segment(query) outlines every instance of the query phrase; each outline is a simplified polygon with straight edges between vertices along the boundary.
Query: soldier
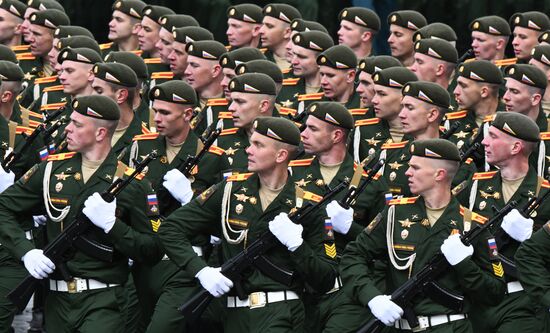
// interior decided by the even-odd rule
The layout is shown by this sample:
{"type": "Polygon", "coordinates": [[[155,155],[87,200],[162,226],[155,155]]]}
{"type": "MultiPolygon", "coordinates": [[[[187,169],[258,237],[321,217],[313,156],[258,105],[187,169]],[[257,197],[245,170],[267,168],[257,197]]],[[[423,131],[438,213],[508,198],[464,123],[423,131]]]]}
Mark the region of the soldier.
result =
{"type": "Polygon", "coordinates": [[[459,167],[460,155],[455,145],[443,139],[416,140],[411,147],[411,157],[407,174],[412,192],[419,197],[395,199],[381,212],[357,238],[346,247],[340,266],[345,292],[356,302],[365,307],[369,307],[373,315],[384,324],[402,330],[426,330],[430,332],[471,332],[471,327],[466,314],[476,303],[496,303],[503,297],[504,282],[493,267],[501,265],[498,258],[490,257],[491,244],[487,239],[495,241],[487,231],[471,245],[465,246],[460,240],[459,233],[469,230],[472,223],[484,223],[485,219],[481,216],[465,212],[451,192],[451,182],[459,167]],[[404,309],[391,300],[389,294],[426,265],[440,250],[450,265],[450,274],[445,274],[437,279],[437,283],[453,293],[459,293],[465,296],[464,313],[460,313],[427,297],[416,297],[407,305],[419,319],[420,327],[412,327],[407,320],[401,319],[404,309]],[[387,290],[378,290],[370,264],[374,260],[384,260],[387,264],[387,290]]]}
{"type": "Polygon", "coordinates": [[[423,27],[417,30],[413,35],[413,40],[416,41],[423,39],[442,39],[450,42],[453,47],[456,47],[456,42],[458,38],[455,31],[448,25],[440,22],[434,22],[423,27]]]}
{"type": "Polygon", "coordinates": [[[510,27],[507,21],[498,16],[485,16],[476,19],[470,23],[471,37],[472,41],[471,46],[476,60],[485,60],[492,61],[496,63],[500,60],[505,59],[505,52],[511,33],[510,27]]]}
{"type": "MultiPolygon", "coordinates": [[[[288,60],[292,66],[292,56],[293,58],[292,50],[293,45],[294,47],[293,39],[296,34],[300,32],[317,31],[323,32],[328,35],[327,29],[319,23],[314,21],[309,21],[297,18],[293,20],[290,25],[291,31],[291,36],[285,47],[286,51],[286,56],[288,60]]],[[[293,78],[292,68],[290,67],[283,71],[286,78],[293,78]]]]}
{"type": "Polygon", "coordinates": [[[166,64],[170,64],[169,58],[169,54],[172,52],[173,48],[174,37],[173,33],[174,29],[182,27],[190,26],[194,26],[198,27],[199,23],[192,17],[188,15],[163,15],[159,20],[161,27],[159,33],[159,39],[155,46],[158,50],[161,63],[166,64]]]}
{"type": "MultiPolygon", "coordinates": [[[[539,45],[534,47],[532,51],[532,57],[529,61],[529,64],[533,65],[540,69],[549,78],[550,70],[550,45],[539,45]]],[[[544,94],[542,98],[541,104],[542,110],[547,117],[550,113],[550,89],[546,89],[544,94]]]]}
{"type": "MultiPolygon", "coordinates": [[[[516,200],[521,208],[530,198],[537,195],[544,188],[549,188],[550,184],[537,175],[535,168],[529,165],[529,157],[539,141],[539,129],[535,122],[528,117],[516,112],[498,112],[489,129],[489,134],[484,137],[483,142],[488,163],[497,167],[499,171],[484,172],[473,174],[471,188],[467,192],[470,197],[463,200],[470,209],[489,218],[494,214],[491,206],[499,209],[512,200],[516,200]]],[[[503,266],[507,284],[507,292],[504,300],[494,306],[477,305],[470,313],[474,330],[478,332],[514,331],[521,330],[532,332],[540,331],[540,323],[535,316],[535,304],[531,302],[518,281],[517,273],[509,268],[514,268],[513,258],[521,241],[526,239],[533,227],[533,221],[529,223],[515,210],[504,217],[503,221],[494,225],[491,230],[497,236],[497,246],[504,263],[511,263],[503,266]]],[[[550,212],[547,205],[543,204],[536,210],[535,225],[541,226],[548,220],[550,212]]]]}
{"type": "Polygon", "coordinates": [[[138,0],[117,0],[112,7],[112,17],[109,23],[109,28],[108,39],[112,42],[100,45],[103,56],[113,51],[134,51],[139,49],[137,33],[140,29],[140,25],[142,18],[142,14],[143,8],[147,5],[143,2],[138,0]]]}
{"type": "MultiPolygon", "coordinates": [[[[247,73],[262,73],[267,75],[275,82],[276,86],[276,94],[279,95],[283,85],[283,74],[278,66],[272,62],[262,59],[254,60],[248,61],[238,65],[235,69],[235,72],[239,75],[247,73]]],[[[277,113],[279,110],[280,106],[277,102],[275,105],[277,112],[273,115],[277,117],[277,113]]]]}
{"type": "Polygon", "coordinates": [[[228,87],[231,80],[236,76],[235,69],[239,64],[250,61],[255,60],[264,60],[266,59],[262,52],[259,49],[250,47],[244,47],[224,53],[220,58],[220,64],[222,68],[223,78],[220,84],[221,84],[223,91],[224,95],[227,99],[231,99],[230,92],[228,87]]]}
{"type": "MultiPolygon", "coordinates": [[[[24,16],[24,20],[21,25],[21,29],[23,36],[23,40],[29,44],[30,24],[30,16],[34,13],[38,11],[49,9],[55,9],[60,11],[65,12],[64,7],[58,2],[54,0],[33,0],[27,2],[27,7],[24,16]]],[[[15,49],[18,52],[30,52],[30,46],[26,45],[21,45],[15,49]]]]}
{"type": "MultiPolygon", "coordinates": [[[[152,213],[147,199],[155,194],[147,183],[137,180],[127,188],[112,202],[106,203],[97,192],[105,190],[112,182],[117,169],[117,159],[111,152],[110,138],[115,129],[119,114],[116,104],[105,96],[84,96],[74,99],[70,125],[66,127],[69,148],[73,153],[52,156],[47,163],[37,164],[31,169],[0,198],[0,213],[10,222],[3,225],[1,233],[2,242],[15,257],[22,260],[28,272],[36,279],[49,279],[47,285],[50,290],[46,297],[46,329],[51,332],[62,328],[66,331],[93,332],[101,327],[113,331],[118,331],[123,323],[120,312],[120,300],[128,274],[128,255],[138,261],[158,260],[162,254],[157,248],[150,225],[150,219],[155,220],[159,217],[152,213]],[[17,216],[32,211],[47,213],[46,228],[49,241],[60,234],[64,226],[71,225],[80,213],[86,215],[95,229],[88,235],[102,244],[115,247],[114,261],[108,263],[75,250],[65,263],[54,263],[30,242],[26,240],[17,216]],[[61,275],[58,265],[65,265],[70,278],[61,275]],[[8,239],[16,240],[12,244],[8,239]]],[[[119,167],[120,171],[127,172],[126,167],[119,167]]]]}
{"type": "Polygon", "coordinates": [[[22,44],[22,38],[21,25],[23,22],[24,16],[27,6],[22,2],[15,0],[7,0],[0,3],[0,44],[2,44],[10,47],[14,46],[18,46],[22,44]]]}
{"type": "Polygon", "coordinates": [[[416,31],[428,24],[424,16],[420,12],[409,10],[404,10],[391,13],[388,17],[387,22],[389,25],[390,35],[387,41],[391,51],[391,55],[399,60],[403,66],[408,67],[414,63],[414,41],[412,37],[415,31],[416,31]]]}
{"type": "Polygon", "coordinates": [[[292,122],[283,118],[261,117],[256,120],[247,153],[250,173],[235,175],[212,187],[187,205],[174,212],[160,228],[159,234],[170,258],[190,275],[196,277],[204,288],[217,298],[227,293],[227,314],[224,324],[224,331],[261,332],[265,330],[280,332],[303,331],[304,313],[300,298],[305,282],[312,288],[320,292],[328,291],[333,285],[336,272],[333,259],[326,254],[324,246],[328,246],[320,220],[321,216],[318,210],[304,226],[292,223],[286,214],[295,206],[297,197],[294,183],[288,173],[288,163],[297,151],[300,140],[300,132],[292,122]],[[223,259],[227,260],[243,250],[265,232],[271,232],[281,243],[270,250],[266,255],[278,266],[299,272],[290,286],[281,284],[265,274],[252,268],[242,281],[232,281],[219,272],[219,268],[210,267],[192,251],[189,240],[197,234],[214,235],[222,239],[223,259]],[[238,282],[242,282],[244,293],[251,296],[244,301],[237,298],[231,288],[238,282]]]}
{"type": "Polygon", "coordinates": [[[283,72],[290,67],[289,59],[287,59],[286,46],[291,37],[291,29],[290,27],[291,21],[297,18],[301,18],[300,12],[295,8],[289,5],[275,3],[277,4],[269,4],[263,8],[263,16],[262,25],[259,31],[262,46],[267,48],[265,55],[267,59],[276,63],[283,72]]]}
{"type": "Polygon", "coordinates": [[[187,59],[188,55],[186,51],[187,43],[205,40],[213,40],[214,38],[211,32],[201,27],[185,27],[181,28],[177,28],[173,30],[174,41],[172,47],[172,51],[168,57],[170,64],[170,73],[162,72],[151,75],[151,81],[150,86],[152,87],[156,84],[162,83],[162,80],[169,80],[173,78],[182,78],[187,67],[187,59]]]}
{"type": "Polygon", "coordinates": [[[244,3],[227,8],[227,27],[226,34],[229,45],[228,50],[231,50],[243,47],[247,47],[258,48],[260,44],[260,29],[262,25],[263,14],[262,13],[262,8],[254,4],[244,3]]]}
{"type": "Polygon", "coordinates": [[[58,58],[58,62],[61,67],[61,72],[59,76],[60,81],[63,86],[64,93],[69,94],[72,98],[82,96],[90,95],[94,92],[91,84],[93,80],[93,74],[92,70],[94,63],[103,62],[98,52],[88,48],[65,48],[60,51],[58,58]]]}
{"type": "Polygon", "coordinates": [[[538,44],[538,39],[544,31],[550,29],[550,20],[546,14],[540,12],[530,11],[532,12],[516,13],[510,19],[510,25],[512,29],[514,38],[513,37],[512,44],[517,61],[525,63],[529,61],[532,49],[538,44]]]}
{"type": "Polygon", "coordinates": [[[339,15],[340,27],[338,31],[338,44],[347,46],[352,49],[358,59],[372,55],[373,40],[380,29],[381,24],[380,19],[376,13],[369,9],[361,7],[350,7],[342,10],[339,15]]]}

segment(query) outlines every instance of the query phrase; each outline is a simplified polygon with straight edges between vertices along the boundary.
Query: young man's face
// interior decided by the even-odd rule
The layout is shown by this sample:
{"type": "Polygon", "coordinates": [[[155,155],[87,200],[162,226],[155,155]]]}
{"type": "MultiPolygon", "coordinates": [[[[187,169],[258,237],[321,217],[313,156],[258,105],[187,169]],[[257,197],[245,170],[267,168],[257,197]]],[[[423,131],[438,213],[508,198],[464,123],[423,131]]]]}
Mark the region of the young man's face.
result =
{"type": "Polygon", "coordinates": [[[493,60],[497,54],[497,44],[500,37],[490,35],[490,34],[478,31],[472,31],[471,35],[472,39],[471,45],[476,59],[479,60],[493,60]]]}
{"type": "Polygon", "coordinates": [[[209,86],[214,78],[214,67],[219,65],[218,60],[211,60],[203,59],[189,54],[187,61],[187,67],[184,73],[184,77],[188,84],[192,87],[199,93],[209,86]]]}
{"type": "Polygon", "coordinates": [[[91,83],[93,75],[91,72],[92,66],[91,64],[86,64],[69,60],[65,60],[60,64],[61,70],[59,76],[60,81],[63,86],[64,93],[75,96],[85,90],[91,83]]]}
{"type": "Polygon", "coordinates": [[[340,28],[337,33],[338,35],[338,44],[347,46],[353,49],[359,47],[362,42],[362,36],[364,32],[364,28],[354,23],[344,20],[340,21],[340,28]]]}
{"type": "Polygon", "coordinates": [[[160,57],[162,63],[166,64],[170,64],[169,56],[173,49],[174,38],[172,33],[165,29],[166,28],[161,28],[159,32],[159,39],[155,46],[159,52],[160,57]]]}
{"type": "Polygon", "coordinates": [[[437,65],[439,64],[437,60],[427,55],[421,53],[415,52],[414,55],[414,62],[410,69],[411,71],[415,73],[419,80],[427,81],[431,82],[435,82],[436,76],[437,65]]]}
{"type": "Polygon", "coordinates": [[[0,8],[0,44],[6,44],[11,41],[15,34],[21,20],[7,10],[0,8]]]}
{"type": "Polygon", "coordinates": [[[130,16],[118,10],[113,10],[112,17],[109,23],[108,39],[112,41],[119,41],[128,39],[132,36],[132,32],[134,25],[130,16]]]}
{"type": "Polygon", "coordinates": [[[187,67],[188,54],[185,49],[186,48],[186,44],[174,41],[172,45],[172,50],[168,57],[169,62],[170,66],[170,70],[176,75],[183,76],[185,71],[187,67]]]}
{"type": "Polygon", "coordinates": [[[376,117],[383,119],[390,120],[395,119],[398,115],[401,109],[401,103],[402,95],[399,89],[392,88],[381,85],[375,85],[375,94],[372,100],[373,105],[376,117]]]}
{"type": "Polygon", "coordinates": [[[413,41],[412,36],[414,32],[411,30],[391,23],[390,28],[390,35],[388,39],[388,43],[390,47],[392,56],[398,58],[410,57],[413,53],[413,48],[414,44],[413,41]]]}
{"type": "Polygon", "coordinates": [[[269,16],[265,16],[262,21],[263,23],[259,31],[260,33],[262,46],[266,47],[271,49],[278,46],[285,41],[286,27],[287,29],[288,25],[282,21],[269,16]]]}
{"type": "Polygon", "coordinates": [[[30,19],[29,19],[32,14],[38,11],[38,10],[31,7],[28,7],[25,12],[24,16],[24,20],[21,26],[21,33],[23,34],[23,38],[25,42],[29,42],[29,37],[30,31],[29,33],[31,22],[30,24],[30,19]]]}
{"type": "Polygon", "coordinates": [[[29,31],[29,40],[31,53],[35,56],[40,57],[46,56],[52,47],[53,43],[53,32],[51,29],[35,24],[31,24],[29,31]]]}
{"type": "Polygon", "coordinates": [[[528,86],[514,79],[510,78],[506,78],[506,91],[503,97],[504,102],[506,107],[506,111],[512,112],[516,112],[526,114],[530,111],[534,104],[533,100],[533,96],[530,92],[528,86]]]}
{"type": "Polygon", "coordinates": [[[316,58],[319,53],[294,44],[293,44],[291,49],[292,51],[291,63],[293,74],[298,77],[311,77],[316,75],[319,71],[319,67],[316,62],[316,58]]]}
{"type": "Polygon", "coordinates": [[[160,25],[149,17],[145,16],[142,20],[141,24],[141,28],[138,33],[138,42],[141,50],[148,51],[152,51],[156,50],[155,46],[159,39],[160,25]]]}
{"type": "Polygon", "coordinates": [[[160,100],[154,100],[152,106],[155,113],[154,118],[157,131],[162,135],[170,138],[179,135],[186,126],[189,126],[189,122],[192,112],[192,108],[189,106],[172,103],[160,100]]]}
{"type": "Polygon", "coordinates": [[[457,85],[454,90],[454,96],[457,103],[460,109],[474,110],[477,105],[481,100],[481,93],[479,84],[472,80],[461,76],[457,77],[457,85]]]}
{"type": "Polygon", "coordinates": [[[301,136],[305,152],[309,154],[317,154],[325,152],[330,150],[333,146],[332,139],[333,127],[321,120],[313,116],[309,116],[306,121],[306,128],[301,132],[301,136]]]}
{"type": "Polygon", "coordinates": [[[539,32],[534,30],[522,27],[516,26],[513,31],[513,36],[512,44],[515,55],[518,59],[529,59],[531,55],[531,50],[538,44],[538,40],[539,32]]]}
{"type": "Polygon", "coordinates": [[[232,101],[227,109],[232,113],[233,122],[235,127],[240,128],[249,128],[252,126],[253,122],[260,114],[261,100],[260,96],[248,93],[238,92],[231,92],[232,101]]]}
{"type": "Polygon", "coordinates": [[[349,74],[350,70],[345,70],[337,69],[327,66],[320,66],[319,72],[321,79],[321,87],[326,97],[332,99],[337,99],[344,95],[344,94],[349,88],[351,83],[353,84],[354,75],[349,74]]]}
{"type": "Polygon", "coordinates": [[[228,26],[226,33],[229,45],[236,48],[250,45],[253,39],[259,35],[261,25],[257,24],[249,23],[232,18],[229,18],[227,22],[228,26]]]}
{"type": "Polygon", "coordinates": [[[248,155],[248,170],[251,172],[260,172],[272,169],[275,167],[279,149],[275,140],[261,134],[254,132],[250,138],[250,146],[246,148],[246,152],[248,155]]]}
{"type": "Polygon", "coordinates": [[[372,78],[372,75],[366,72],[362,71],[359,74],[359,83],[356,89],[356,91],[359,95],[361,99],[361,104],[364,108],[372,105],[372,100],[374,96],[375,92],[374,87],[374,82],[372,78]]]}

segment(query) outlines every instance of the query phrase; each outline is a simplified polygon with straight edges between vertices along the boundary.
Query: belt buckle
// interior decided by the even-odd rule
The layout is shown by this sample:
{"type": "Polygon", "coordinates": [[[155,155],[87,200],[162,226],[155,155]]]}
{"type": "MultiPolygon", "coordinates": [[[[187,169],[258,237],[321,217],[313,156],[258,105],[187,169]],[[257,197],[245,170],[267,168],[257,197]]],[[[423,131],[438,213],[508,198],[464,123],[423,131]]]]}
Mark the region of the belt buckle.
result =
{"type": "Polygon", "coordinates": [[[74,278],[66,282],[67,286],[67,289],[68,293],[77,293],[77,283],[75,279],[74,278]]]}
{"type": "Polygon", "coordinates": [[[419,325],[411,329],[412,332],[419,332],[424,331],[428,328],[430,327],[429,320],[427,316],[418,316],[417,319],[418,319],[419,325]]]}
{"type": "Polygon", "coordinates": [[[249,295],[249,308],[251,309],[264,307],[266,304],[266,294],[263,292],[255,292],[249,295]]]}

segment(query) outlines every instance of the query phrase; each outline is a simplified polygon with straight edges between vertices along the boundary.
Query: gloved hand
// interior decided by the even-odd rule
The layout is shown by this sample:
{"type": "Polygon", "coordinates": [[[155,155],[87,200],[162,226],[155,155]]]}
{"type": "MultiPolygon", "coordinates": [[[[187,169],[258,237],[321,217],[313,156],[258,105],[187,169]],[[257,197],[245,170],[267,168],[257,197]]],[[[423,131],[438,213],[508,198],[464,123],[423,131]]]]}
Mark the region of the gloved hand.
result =
{"type": "Polygon", "coordinates": [[[166,173],[163,177],[164,181],[162,185],[169,191],[171,195],[183,205],[187,204],[193,197],[193,192],[191,186],[191,182],[180,171],[176,169],[172,169],[166,173]]]}
{"type": "Polygon", "coordinates": [[[38,249],[34,249],[27,252],[22,258],[24,265],[27,270],[34,278],[39,279],[47,278],[49,274],[53,273],[55,269],[55,264],[47,257],[43,254],[43,250],[38,249]]]}
{"type": "Polygon", "coordinates": [[[211,235],[210,238],[210,244],[215,245],[220,245],[221,243],[221,239],[215,236],[211,235]]]}
{"type": "Polygon", "coordinates": [[[334,231],[344,235],[347,234],[350,228],[353,221],[353,216],[354,212],[353,208],[346,209],[341,206],[336,200],[332,200],[325,208],[328,216],[330,217],[331,221],[334,231]]]}
{"type": "Polygon", "coordinates": [[[473,254],[473,245],[465,246],[460,239],[460,234],[453,234],[448,237],[443,243],[440,249],[449,263],[454,266],[473,254]]]}
{"type": "Polygon", "coordinates": [[[2,192],[13,184],[15,179],[15,176],[13,172],[6,172],[3,167],[0,167],[0,193],[2,192]]]}
{"type": "Polygon", "coordinates": [[[200,270],[195,276],[200,281],[201,285],[215,297],[220,297],[228,292],[233,286],[233,282],[225,276],[220,272],[221,266],[216,268],[207,266],[200,270]]]}
{"type": "Polygon", "coordinates": [[[36,227],[47,224],[46,223],[47,219],[45,215],[40,215],[36,216],[33,216],[33,219],[35,227],[36,227]]]}
{"type": "Polygon", "coordinates": [[[380,295],[373,298],[369,301],[368,305],[373,315],[383,323],[387,326],[392,326],[396,321],[400,319],[403,314],[403,309],[392,301],[391,300],[391,296],[387,295],[380,295]]]}
{"type": "Polygon", "coordinates": [[[273,220],[269,222],[269,229],[276,238],[292,252],[296,250],[303,242],[302,233],[303,229],[302,225],[293,223],[288,217],[287,213],[279,213],[273,220]]]}
{"type": "Polygon", "coordinates": [[[526,218],[519,213],[518,209],[512,209],[503,219],[501,226],[504,231],[514,239],[519,242],[523,242],[531,237],[533,231],[533,227],[534,221],[530,218],[526,218]]]}
{"type": "Polygon", "coordinates": [[[111,202],[109,203],[103,200],[99,193],[96,192],[86,200],[84,204],[84,208],[82,212],[88,217],[93,224],[100,228],[106,233],[107,233],[111,230],[115,223],[116,219],[115,213],[116,209],[116,198],[111,202]]]}

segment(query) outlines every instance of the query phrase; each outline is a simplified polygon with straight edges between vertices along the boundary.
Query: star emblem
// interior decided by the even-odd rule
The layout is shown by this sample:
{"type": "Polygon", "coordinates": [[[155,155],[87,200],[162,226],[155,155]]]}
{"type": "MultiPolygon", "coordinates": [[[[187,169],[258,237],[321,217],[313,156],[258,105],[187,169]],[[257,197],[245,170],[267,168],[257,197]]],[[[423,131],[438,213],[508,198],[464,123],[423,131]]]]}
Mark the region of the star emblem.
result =
{"type": "Polygon", "coordinates": [[[242,194],[234,194],[234,197],[235,195],[237,201],[245,202],[250,198],[246,195],[241,193],[242,194]]]}
{"type": "Polygon", "coordinates": [[[299,96],[299,93],[296,93],[292,96],[296,98],[299,96]]]}
{"type": "Polygon", "coordinates": [[[26,73],[25,75],[24,73],[24,79],[28,81],[32,79],[33,77],[30,73],[26,73]]]}
{"type": "Polygon", "coordinates": [[[304,187],[308,185],[307,184],[311,181],[306,181],[303,179],[300,180],[294,183],[296,184],[296,185],[300,187],[304,187]]]}
{"type": "Polygon", "coordinates": [[[449,110],[451,110],[451,111],[455,109],[455,107],[451,105],[449,106],[449,110]]]}
{"type": "Polygon", "coordinates": [[[293,104],[293,102],[289,100],[285,100],[287,101],[282,101],[281,105],[286,108],[290,108],[293,104]]]}
{"type": "Polygon", "coordinates": [[[375,140],[375,137],[370,138],[372,139],[365,139],[366,142],[370,145],[375,146],[380,142],[382,141],[380,140],[375,140]]]}
{"type": "Polygon", "coordinates": [[[399,170],[400,167],[404,165],[402,164],[401,164],[396,161],[396,162],[389,163],[388,165],[390,166],[391,170],[399,170]]]}
{"type": "Polygon", "coordinates": [[[227,156],[234,156],[232,155],[236,154],[234,153],[240,149],[234,149],[233,147],[229,147],[231,148],[226,149],[225,152],[227,156]]]}
{"type": "Polygon", "coordinates": [[[350,180],[351,179],[347,176],[345,176],[344,179],[344,181],[349,182],[350,180]]]}
{"type": "Polygon", "coordinates": [[[404,154],[403,154],[400,156],[400,160],[404,160],[407,156],[404,154]]]}
{"type": "Polygon", "coordinates": [[[487,191],[492,191],[493,190],[493,186],[488,186],[487,189],[487,191]]]}
{"type": "Polygon", "coordinates": [[[63,172],[59,174],[55,174],[56,180],[61,181],[59,180],[63,181],[67,179],[67,178],[71,176],[70,174],[66,174],[63,172]]]}
{"type": "Polygon", "coordinates": [[[417,223],[415,222],[410,221],[408,218],[404,220],[399,220],[399,222],[403,228],[408,228],[417,223]]]}
{"type": "Polygon", "coordinates": [[[462,139],[467,137],[468,133],[463,131],[461,131],[459,132],[454,134],[454,137],[455,135],[458,139],[462,139]]]}

